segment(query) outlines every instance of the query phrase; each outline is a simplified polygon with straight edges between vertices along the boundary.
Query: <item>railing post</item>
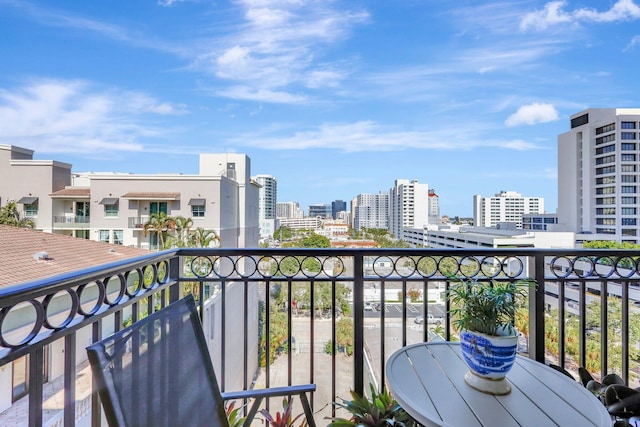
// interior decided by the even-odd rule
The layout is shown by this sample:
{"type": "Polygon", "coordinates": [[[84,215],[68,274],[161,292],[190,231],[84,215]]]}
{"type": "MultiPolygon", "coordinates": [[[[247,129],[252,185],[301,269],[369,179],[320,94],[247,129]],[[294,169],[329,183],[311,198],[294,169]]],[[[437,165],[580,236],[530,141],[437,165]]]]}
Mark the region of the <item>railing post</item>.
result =
{"type": "Polygon", "coordinates": [[[65,347],[64,388],[64,427],[71,427],[75,426],[76,410],[76,375],[77,371],[76,356],[76,334],[70,334],[65,337],[65,347]]]}
{"type": "Polygon", "coordinates": [[[542,363],[546,362],[545,361],[544,308],[545,300],[545,259],[544,255],[537,254],[530,258],[530,271],[533,271],[533,279],[536,284],[535,288],[530,289],[529,294],[529,342],[528,349],[530,358],[542,363]]]}
{"type": "Polygon", "coordinates": [[[354,345],[354,391],[363,396],[364,386],[364,295],[364,277],[363,255],[357,252],[354,256],[354,287],[353,291],[354,345]]]}
{"type": "Polygon", "coordinates": [[[39,427],[43,425],[43,372],[44,352],[43,347],[39,347],[29,354],[29,360],[29,420],[28,425],[31,427],[39,427]]]}
{"type": "Polygon", "coordinates": [[[169,289],[169,299],[170,303],[175,302],[179,300],[181,296],[181,289],[182,285],[178,281],[180,277],[181,267],[181,258],[178,254],[169,260],[169,276],[168,280],[172,283],[174,283],[169,289]]]}

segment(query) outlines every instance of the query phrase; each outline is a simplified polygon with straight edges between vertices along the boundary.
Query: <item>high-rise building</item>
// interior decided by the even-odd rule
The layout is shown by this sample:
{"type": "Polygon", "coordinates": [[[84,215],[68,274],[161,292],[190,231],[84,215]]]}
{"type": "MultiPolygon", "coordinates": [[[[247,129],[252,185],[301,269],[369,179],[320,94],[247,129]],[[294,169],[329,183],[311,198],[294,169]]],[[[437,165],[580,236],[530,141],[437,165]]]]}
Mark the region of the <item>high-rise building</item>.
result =
{"type": "Polygon", "coordinates": [[[331,204],[314,204],[309,206],[309,211],[308,215],[309,217],[332,218],[331,204]]]}
{"type": "Polygon", "coordinates": [[[337,219],[337,216],[338,212],[342,212],[347,210],[347,205],[345,201],[341,200],[336,200],[331,203],[332,217],[333,219],[337,219]]]}
{"type": "Polygon", "coordinates": [[[474,195],[474,225],[480,227],[495,227],[498,223],[505,222],[515,223],[517,228],[522,228],[522,216],[525,214],[538,214],[544,212],[544,199],[539,197],[524,197],[519,193],[512,191],[502,191],[492,197],[483,197],[479,195],[474,195]]]}
{"type": "Polygon", "coordinates": [[[389,204],[390,208],[389,219],[389,229],[394,236],[398,238],[402,238],[404,228],[419,228],[428,225],[428,184],[421,184],[416,180],[398,179],[390,190],[390,195],[389,204]]]}
{"type": "Polygon", "coordinates": [[[428,202],[429,220],[429,224],[435,225],[440,223],[439,196],[436,194],[434,189],[429,189],[428,194],[428,202]]]}
{"type": "Polygon", "coordinates": [[[292,202],[276,202],[276,214],[277,218],[304,218],[304,213],[300,207],[298,202],[292,202]]]}
{"type": "Polygon", "coordinates": [[[359,194],[356,198],[354,213],[354,222],[353,227],[358,230],[364,228],[373,228],[388,229],[389,213],[389,193],[385,192],[380,192],[377,194],[359,194]]]}
{"type": "Polygon", "coordinates": [[[260,186],[259,191],[258,210],[260,233],[261,238],[267,238],[272,236],[275,231],[275,222],[277,211],[277,182],[276,178],[270,175],[258,175],[253,178],[260,186]]]}
{"type": "Polygon", "coordinates": [[[636,243],[640,241],[640,230],[638,216],[640,205],[639,183],[640,137],[640,109],[605,108],[607,109],[588,109],[572,115],[570,119],[570,130],[558,136],[558,223],[575,232],[587,232],[609,236],[611,240],[626,241],[636,243]]]}

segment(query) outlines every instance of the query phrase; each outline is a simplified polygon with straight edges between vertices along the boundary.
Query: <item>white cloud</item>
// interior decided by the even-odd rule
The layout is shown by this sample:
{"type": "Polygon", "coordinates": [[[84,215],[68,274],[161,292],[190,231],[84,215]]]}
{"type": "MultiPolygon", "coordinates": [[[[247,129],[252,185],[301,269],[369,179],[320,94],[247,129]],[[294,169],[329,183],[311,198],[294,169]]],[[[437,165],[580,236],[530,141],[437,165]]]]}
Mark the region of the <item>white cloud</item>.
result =
{"type": "MultiPolygon", "coordinates": [[[[243,9],[243,23],[224,39],[216,42],[219,48],[206,50],[192,62],[191,67],[214,75],[220,79],[238,87],[249,87],[248,92],[254,94],[287,94],[287,96],[259,97],[260,101],[273,102],[298,102],[310,96],[291,93],[290,86],[318,89],[337,86],[347,73],[339,64],[323,61],[322,49],[348,38],[354,26],[367,21],[370,15],[364,11],[336,10],[331,2],[307,2],[292,0],[248,0],[237,2],[243,9]]],[[[237,87],[215,91],[219,94],[237,94],[237,87]]]]}
{"type": "Polygon", "coordinates": [[[523,125],[533,125],[539,123],[544,123],[557,120],[558,118],[558,113],[552,104],[532,103],[534,104],[525,105],[521,106],[517,111],[506,119],[505,125],[509,127],[523,125]]]}
{"type": "Polygon", "coordinates": [[[144,123],[143,117],[148,114],[186,114],[186,107],[158,101],[151,97],[140,93],[110,91],[98,91],[87,82],[81,81],[40,80],[18,89],[0,89],[0,143],[21,145],[44,152],[76,152],[93,153],[101,151],[141,151],[143,147],[139,140],[146,137],[160,135],[159,130],[144,123]]]}
{"type": "Polygon", "coordinates": [[[624,51],[627,51],[632,49],[636,47],[634,46],[640,45],[640,35],[636,35],[638,36],[634,36],[627,46],[625,47],[624,51]]]}
{"type": "Polygon", "coordinates": [[[262,149],[277,150],[329,149],[350,152],[357,152],[394,151],[412,149],[441,150],[453,151],[458,150],[469,150],[480,147],[500,148],[521,151],[541,148],[534,144],[519,140],[511,141],[492,140],[480,137],[477,129],[470,125],[467,129],[444,130],[439,132],[409,131],[398,130],[392,127],[384,126],[372,121],[359,121],[354,123],[338,124],[324,124],[314,129],[296,132],[292,135],[282,135],[283,129],[279,130],[280,135],[266,137],[264,133],[239,135],[227,142],[233,146],[243,146],[258,147],[262,149]]]}
{"type": "Polygon", "coordinates": [[[216,95],[238,100],[246,100],[264,102],[274,103],[295,104],[307,101],[307,97],[303,95],[297,95],[282,91],[256,88],[249,86],[235,86],[217,91],[216,95]]]}
{"type": "Polygon", "coordinates": [[[521,30],[525,30],[532,29],[540,31],[559,24],[577,24],[581,22],[606,22],[628,21],[640,19],[640,7],[631,0],[617,0],[609,10],[601,12],[591,8],[582,8],[571,11],[564,11],[567,1],[552,1],[547,3],[542,10],[531,12],[523,16],[520,22],[520,26],[521,30]]]}

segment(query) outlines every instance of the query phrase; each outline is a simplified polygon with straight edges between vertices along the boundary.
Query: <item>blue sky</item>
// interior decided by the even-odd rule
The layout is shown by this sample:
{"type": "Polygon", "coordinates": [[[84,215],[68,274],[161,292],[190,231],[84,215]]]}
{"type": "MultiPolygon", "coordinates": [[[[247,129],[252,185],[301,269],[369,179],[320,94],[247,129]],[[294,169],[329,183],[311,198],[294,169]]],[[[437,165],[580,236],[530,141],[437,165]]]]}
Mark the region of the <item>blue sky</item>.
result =
{"type": "Polygon", "coordinates": [[[156,0],[68,1],[60,2],[0,0],[0,142],[35,149],[37,158],[72,162],[74,171],[117,171],[141,173],[197,173],[199,152],[241,152],[252,157],[252,173],[276,175],[280,201],[298,201],[302,207],[389,189],[396,178],[417,179],[435,189],[440,197],[441,214],[471,216],[473,194],[489,196],[506,189],[544,198],[547,211],[555,211],[557,203],[557,135],[569,129],[569,116],[585,108],[640,107],[640,0],[559,1],[325,0],[156,0]]]}

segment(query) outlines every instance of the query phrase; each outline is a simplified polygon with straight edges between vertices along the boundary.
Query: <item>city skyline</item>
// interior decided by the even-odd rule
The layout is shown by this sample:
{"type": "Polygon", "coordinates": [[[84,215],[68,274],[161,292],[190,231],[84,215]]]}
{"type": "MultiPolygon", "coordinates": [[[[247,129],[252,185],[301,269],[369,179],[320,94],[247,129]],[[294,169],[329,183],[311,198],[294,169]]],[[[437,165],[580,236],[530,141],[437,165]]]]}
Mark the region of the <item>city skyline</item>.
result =
{"type": "Polygon", "coordinates": [[[472,217],[473,195],[489,196],[504,190],[544,198],[547,212],[557,208],[557,136],[569,129],[569,116],[587,108],[640,107],[636,92],[640,45],[640,5],[632,0],[619,0],[604,4],[594,1],[455,2],[321,2],[284,0],[112,2],[107,6],[90,2],[55,4],[39,1],[0,0],[2,70],[0,74],[0,142],[35,150],[37,159],[53,159],[73,164],[73,171],[111,171],[141,173],[197,173],[199,153],[238,152],[250,156],[252,173],[272,175],[278,179],[278,201],[298,201],[302,207],[391,189],[395,179],[419,180],[438,193],[441,215],[472,217]]]}

